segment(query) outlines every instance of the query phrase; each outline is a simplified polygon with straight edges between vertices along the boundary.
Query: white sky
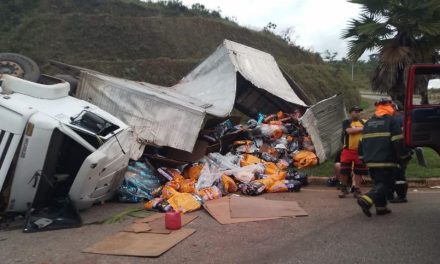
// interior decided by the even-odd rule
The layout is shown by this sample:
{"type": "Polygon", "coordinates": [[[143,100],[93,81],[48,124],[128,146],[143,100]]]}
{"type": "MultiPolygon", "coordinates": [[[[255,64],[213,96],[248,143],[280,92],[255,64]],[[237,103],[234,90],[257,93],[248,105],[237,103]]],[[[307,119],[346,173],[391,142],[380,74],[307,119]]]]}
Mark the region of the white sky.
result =
{"type": "MultiPolygon", "coordinates": [[[[296,37],[296,44],[311,49],[316,52],[322,52],[328,49],[333,52],[338,52],[338,58],[346,57],[347,45],[345,41],[340,38],[343,29],[346,28],[349,19],[357,17],[360,12],[359,5],[349,3],[345,0],[245,0],[181,0],[185,5],[190,6],[195,3],[202,3],[206,8],[214,10],[220,9],[222,16],[235,17],[240,25],[255,29],[261,29],[270,22],[274,23],[278,26],[277,30],[281,30],[294,25],[296,37]]],[[[361,59],[366,59],[368,58],[365,54],[361,59]]]]}

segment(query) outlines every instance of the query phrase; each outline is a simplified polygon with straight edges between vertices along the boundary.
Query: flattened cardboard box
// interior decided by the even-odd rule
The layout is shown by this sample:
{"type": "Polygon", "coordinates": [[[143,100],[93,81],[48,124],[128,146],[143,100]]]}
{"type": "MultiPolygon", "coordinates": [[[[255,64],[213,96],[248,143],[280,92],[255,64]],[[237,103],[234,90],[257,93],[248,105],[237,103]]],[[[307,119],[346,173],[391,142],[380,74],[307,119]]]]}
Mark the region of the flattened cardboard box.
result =
{"type": "Polygon", "coordinates": [[[131,256],[146,257],[158,257],[194,233],[197,230],[185,228],[179,230],[173,231],[169,234],[142,233],[120,232],[110,236],[86,249],[82,252],[109,255],[131,256]]]}

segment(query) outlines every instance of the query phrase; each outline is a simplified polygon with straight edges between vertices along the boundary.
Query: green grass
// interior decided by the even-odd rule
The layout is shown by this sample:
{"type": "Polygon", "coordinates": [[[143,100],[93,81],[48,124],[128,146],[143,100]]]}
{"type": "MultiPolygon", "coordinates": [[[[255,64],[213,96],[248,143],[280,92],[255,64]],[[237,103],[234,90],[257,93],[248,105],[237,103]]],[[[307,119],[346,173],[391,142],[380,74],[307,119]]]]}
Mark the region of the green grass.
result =
{"type": "Polygon", "coordinates": [[[369,109],[371,106],[371,104],[369,100],[364,98],[361,99],[360,107],[365,110],[369,109]]]}
{"type": "Polygon", "coordinates": [[[423,178],[436,177],[440,177],[440,156],[433,150],[429,148],[424,148],[424,152],[425,158],[427,162],[428,167],[426,168],[418,165],[417,160],[418,159],[414,156],[409,165],[407,169],[407,177],[418,177],[423,178]]]}
{"type": "Polygon", "coordinates": [[[351,81],[346,72],[335,69],[334,66],[327,64],[289,64],[282,60],[281,59],[280,65],[303,89],[313,103],[320,101],[336,94],[342,94],[345,106],[350,107],[354,105],[359,105],[361,97],[355,83],[351,81]]]}
{"type": "Polygon", "coordinates": [[[314,167],[302,170],[302,171],[307,173],[310,176],[329,177],[333,176],[334,174],[334,157],[331,157],[325,162],[314,167]]]}
{"type": "Polygon", "coordinates": [[[361,114],[361,115],[364,119],[368,119],[373,115],[375,111],[375,107],[374,106],[375,100],[368,99],[362,98],[361,101],[361,106],[364,110],[361,114]]]}
{"type": "MultiPolygon", "coordinates": [[[[407,174],[406,174],[408,178],[433,178],[440,177],[440,156],[433,150],[429,148],[424,148],[424,152],[428,167],[426,168],[418,165],[416,157],[414,156],[409,165],[407,169],[407,174]]],[[[328,177],[333,176],[334,156],[322,164],[318,166],[304,170],[307,174],[311,176],[315,176],[328,177]]]]}

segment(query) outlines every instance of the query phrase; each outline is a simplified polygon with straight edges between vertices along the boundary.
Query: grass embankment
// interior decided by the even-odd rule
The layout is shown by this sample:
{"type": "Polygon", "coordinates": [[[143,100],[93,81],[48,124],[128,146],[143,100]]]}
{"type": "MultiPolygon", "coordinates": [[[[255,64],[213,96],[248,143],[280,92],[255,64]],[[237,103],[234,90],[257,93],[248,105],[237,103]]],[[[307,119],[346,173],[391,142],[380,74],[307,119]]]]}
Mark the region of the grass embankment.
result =
{"type": "MultiPolygon", "coordinates": [[[[427,168],[418,165],[415,155],[409,164],[406,173],[408,178],[434,178],[440,177],[440,156],[433,150],[428,148],[424,148],[424,153],[427,164],[427,168]]],[[[324,163],[312,168],[304,170],[308,175],[313,176],[328,177],[333,176],[334,162],[334,156],[324,163]]]]}

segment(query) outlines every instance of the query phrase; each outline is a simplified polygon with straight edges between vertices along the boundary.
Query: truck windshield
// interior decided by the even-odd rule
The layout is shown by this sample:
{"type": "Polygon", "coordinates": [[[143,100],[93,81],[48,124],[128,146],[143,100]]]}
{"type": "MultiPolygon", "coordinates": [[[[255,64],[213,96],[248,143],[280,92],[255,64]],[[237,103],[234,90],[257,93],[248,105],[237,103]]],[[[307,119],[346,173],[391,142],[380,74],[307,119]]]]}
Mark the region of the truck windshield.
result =
{"type": "Polygon", "coordinates": [[[93,113],[89,111],[83,110],[79,115],[75,117],[71,117],[71,125],[79,127],[93,133],[95,135],[104,137],[120,128],[116,125],[93,113]]]}

